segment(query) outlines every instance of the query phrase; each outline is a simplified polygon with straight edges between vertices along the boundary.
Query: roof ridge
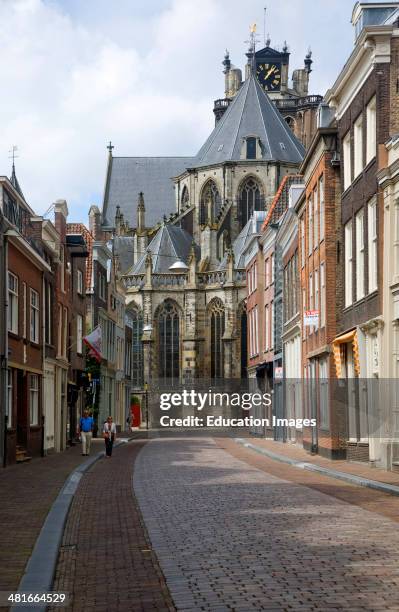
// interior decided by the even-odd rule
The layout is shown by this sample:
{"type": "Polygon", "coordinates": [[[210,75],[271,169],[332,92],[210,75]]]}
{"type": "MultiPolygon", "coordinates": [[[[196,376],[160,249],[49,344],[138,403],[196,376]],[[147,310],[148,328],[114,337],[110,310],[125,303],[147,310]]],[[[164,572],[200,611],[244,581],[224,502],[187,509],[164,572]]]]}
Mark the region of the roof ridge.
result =
{"type": "Polygon", "coordinates": [[[270,219],[278,201],[279,201],[287,182],[295,178],[302,178],[302,175],[298,174],[286,174],[283,178],[275,195],[273,199],[270,207],[264,222],[261,228],[262,233],[266,228],[269,223],[270,219]]]}
{"type": "MultiPolygon", "coordinates": [[[[258,103],[260,113],[262,114],[260,101],[258,93],[256,86],[255,85],[255,90],[256,96],[258,103]]],[[[265,132],[265,133],[269,150],[271,154],[271,149],[269,137],[266,129],[265,132]]],[[[266,95],[267,97],[267,94],[266,95]]]]}

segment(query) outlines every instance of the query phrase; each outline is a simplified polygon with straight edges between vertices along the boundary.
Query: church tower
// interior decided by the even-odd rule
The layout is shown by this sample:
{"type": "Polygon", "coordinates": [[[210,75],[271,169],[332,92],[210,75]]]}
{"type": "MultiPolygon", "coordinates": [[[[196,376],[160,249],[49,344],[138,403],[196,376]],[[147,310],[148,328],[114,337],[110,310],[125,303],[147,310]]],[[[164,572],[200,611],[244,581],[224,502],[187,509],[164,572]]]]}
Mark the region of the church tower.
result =
{"type": "MultiPolygon", "coordinates": [[[[304,60],[304,67],[295,69],[292,74],[291,84],[289,77],[289,68],[290,54],[288,46],[285,41],[281,50],[271,47],[271,38],[267,38],[265,47],[256,51],[252,43],[246,54],[247,60],[245,68],[245,76],[247,80],[254,67],[258,82],[274,103],[290,128],[306,148],[310,145],[316,129],[316,111],[323,97],[319,95],[309,95],[309,84],[313,61],[310,48],[304,60]]],[[[225,78],[225,97],[214,101],[214,111],[216,123],[220,120],[229,105],[237,94],[242,85],[240,71],[232,66],[229,55],[227,51],[223,62],[225,78]]]]}

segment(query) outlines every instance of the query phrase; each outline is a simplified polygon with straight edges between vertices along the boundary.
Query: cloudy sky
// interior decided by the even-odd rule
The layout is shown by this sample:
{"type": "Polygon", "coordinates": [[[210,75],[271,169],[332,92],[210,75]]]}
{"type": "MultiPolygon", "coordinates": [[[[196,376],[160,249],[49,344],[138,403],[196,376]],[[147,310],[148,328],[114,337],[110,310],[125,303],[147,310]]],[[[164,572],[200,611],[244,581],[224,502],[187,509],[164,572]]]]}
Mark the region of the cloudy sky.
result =
{"type": "Polygon", "coordinates": [[[314,70],[311,76],[311,93],[323,94],[336,77],[352,48],[353,34],[350,19],[353,3],[349,0],[318,1],[305,0],[104,0],[0,0],[0,21],[3,27],[0,42],[0,70],[2,77],[2,94],[0,100],[0,174],[10,174],[9,151],[12,145],[18,145],[17,174],[26,198],[38,213],[43,213],[56,198],[65,198],[68,202],[71,220],[86,221],[89,204],[96,203],[101,205],[106,163],[106,143],[112,139],[115,155],[194,155],[213,126],[213,99],[224,96],[221,60],[227,47],[234,65],[243,67],[250,23],[257,22],[259,35],[263,39],[263,6],[268,5],[266,30],[271,34],[272,46],[279,48],[286,39],[291,52],[290,70],[301,66],[309,45],[313,50],[314,70]]]}

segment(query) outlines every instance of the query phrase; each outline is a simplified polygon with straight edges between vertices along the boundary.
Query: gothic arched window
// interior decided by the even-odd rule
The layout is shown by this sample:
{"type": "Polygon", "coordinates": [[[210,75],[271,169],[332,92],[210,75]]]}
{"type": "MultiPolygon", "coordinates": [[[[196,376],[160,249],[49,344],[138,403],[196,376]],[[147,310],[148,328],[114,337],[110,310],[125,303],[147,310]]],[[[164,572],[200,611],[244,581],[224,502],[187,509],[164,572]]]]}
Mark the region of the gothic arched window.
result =
{"type": "Polygon", "coordinates": [[[127,310],[126,317],[127,315],[128,323],[131,327],[132,331],[132,359],[131,363],[132,381],[134,388],[140,388],[142,385],[144,380],[143,365],[143,346],[142,342],[143,328],[143,312],[137,309],[127,310]]]}
{"type": "Polygon", "coordinates": [[[186,185],[185,187],[184,185],[181,198],[181,209],[184,209],[189,203],[189,193],[186,185]]]}
{"type": "Polygon", "coordinates": [[[225,316],[223,302],[219,299],[214,299],[211,304],[209,309],[210,325],[210,341],[211,363],[211,378],[222,378],[224,369],[223,364],[223,337],[225,326],[225,316]]]}
{"type": "Polygon", "coordinates": [[[200,217],[199,222],[202,226],[209,221],[214,222],[216,218],[219,213],[221,205],[221,200],[219,192],[216,185],[213,180],[209,180],[206,184],[203,189],[201,194],[200,205],[200,217]]]}
{"type": "Polygon", "coordinates": [[[173,302],[167,299],[161,306],[158,311],[157,317],[158,335],[159,371],[160,378],[179,378],[180,370],[180,333],[179,329],[180,325],[179,312],[177,305],[173,302]]]}
{"type": "Polygon", "coordinates": [[[259,185],[255,179],[249,177],[244,183],[241,188],[239,198],[239,215],[241,224],[241,228],[245,226],[254,211],[259,211],[263,209],[261,194],[259,185]]]}

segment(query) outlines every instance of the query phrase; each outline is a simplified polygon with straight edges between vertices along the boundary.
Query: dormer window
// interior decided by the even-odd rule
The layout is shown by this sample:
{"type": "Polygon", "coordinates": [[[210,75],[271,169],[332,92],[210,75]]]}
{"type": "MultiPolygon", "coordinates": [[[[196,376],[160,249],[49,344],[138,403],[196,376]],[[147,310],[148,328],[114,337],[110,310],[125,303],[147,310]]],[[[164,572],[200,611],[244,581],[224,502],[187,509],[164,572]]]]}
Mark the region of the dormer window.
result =
{"type": "Polygon", "coordinates": [[[246,138],[246,158],[249,159],[256,159],[257,157],[256,152],[257,154],[257,138],[251,136],[246,138]]]}

